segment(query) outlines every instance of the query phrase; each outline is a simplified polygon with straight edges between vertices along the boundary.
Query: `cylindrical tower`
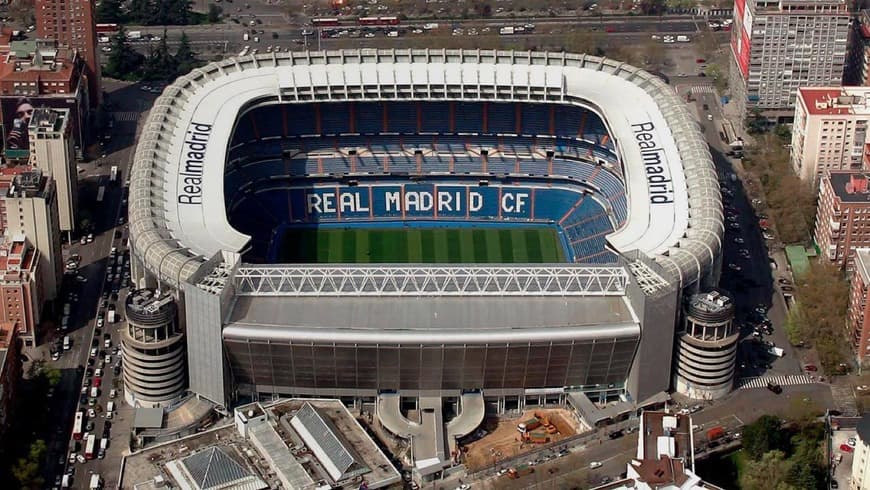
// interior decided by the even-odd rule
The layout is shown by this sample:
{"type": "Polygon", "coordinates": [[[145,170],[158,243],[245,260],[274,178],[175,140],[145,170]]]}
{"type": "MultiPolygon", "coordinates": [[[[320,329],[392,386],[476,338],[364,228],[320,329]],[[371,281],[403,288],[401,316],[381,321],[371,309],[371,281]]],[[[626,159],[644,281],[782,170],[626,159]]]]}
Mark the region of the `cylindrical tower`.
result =
{"type": "Polygon", "coordinates": [[[166,405],[185,393],[187,382],[184,337],[178,326],[176,302],[169,294],[161,295],[152,289],[137,289],[127,296],[125,307],[127,320],[127,326],[122,336],[123,360],[124,364],[123,375],[125,386],[125,400],[132,406],[156,407],[166,405]]]}
{"type": "Polygon", "coordinates": [[[721,398],[730,392],[733,386],[739,333],[733,326],[734,306],[730,297],[718,291],[692,295],[685,308],[685,329],[678,337],[676,379],[676,391],[692,398],[711,400],[721,398]]]}

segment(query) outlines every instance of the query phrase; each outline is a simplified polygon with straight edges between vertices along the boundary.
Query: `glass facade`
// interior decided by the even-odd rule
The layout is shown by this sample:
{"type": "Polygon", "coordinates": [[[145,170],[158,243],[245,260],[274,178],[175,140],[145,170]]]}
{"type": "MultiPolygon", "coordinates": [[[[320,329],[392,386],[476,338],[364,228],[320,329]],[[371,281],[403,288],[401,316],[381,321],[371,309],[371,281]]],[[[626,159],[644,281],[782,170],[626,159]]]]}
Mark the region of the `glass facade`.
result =
{"type": "Polygon", "coordinates": [[[517,389],[623,383],[627,377],[638,341],[637,337],[588,341],[527,343],[519,344],[493,343],[481,345],[388,345],[286,343],[224,339],[235,383],[241,388],[272,387],[290,392],[298,391],[340,389],[364,392],[405,390],[517,389]]]}

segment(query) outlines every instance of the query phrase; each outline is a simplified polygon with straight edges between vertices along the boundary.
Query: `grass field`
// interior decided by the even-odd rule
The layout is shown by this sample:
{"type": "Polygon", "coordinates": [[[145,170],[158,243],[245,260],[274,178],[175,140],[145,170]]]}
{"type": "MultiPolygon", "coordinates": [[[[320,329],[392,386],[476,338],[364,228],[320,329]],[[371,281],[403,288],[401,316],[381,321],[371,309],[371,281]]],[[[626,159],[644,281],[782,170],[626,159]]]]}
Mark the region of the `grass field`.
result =
{"type": "Polygon", "coordinates": [[[284,263],[556,263],[565,261],[565,255],[554,229],[546,227],[523,227],[519,228],[440,228],[436,229],[414,228],[400,228],[302,229],[288,230],[282,239],[277,261],[284,263]]]}

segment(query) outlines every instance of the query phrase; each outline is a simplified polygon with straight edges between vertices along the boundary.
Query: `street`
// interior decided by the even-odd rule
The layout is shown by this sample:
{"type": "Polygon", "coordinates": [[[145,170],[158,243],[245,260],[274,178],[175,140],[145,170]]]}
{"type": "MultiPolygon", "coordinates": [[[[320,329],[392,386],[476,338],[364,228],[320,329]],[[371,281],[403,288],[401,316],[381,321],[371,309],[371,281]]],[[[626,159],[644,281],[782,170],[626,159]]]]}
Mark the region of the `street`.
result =
{"type": "MultiPolygon", "coordinates": [[[[64,257],[81,256],[78,272],[66,275],[61,300],[71,303],[70,328],[71,349],[63,352],[58,361],[50,361],[49,350],[55,338],[63,338],[63,332],[54,332],[38,347],[28,352],[32,359],[44,360],[47,366],[61,369],[62,376],[50,403],[53,426],[43,428],[45,438],[49,443],[43,477],[47,483],[59,483],[64,470],[73,473],[72,488],[88,488],[88,474],[99,473],[106,483],[106,488],[113,488],[117,482],[120,458],[129,446],[129,432],[134,410],[124,403],[120,370],[112,368],[120,365],[120,356],[115,352],[120,346],[120,328],[123,324],[123,303],[127,288],[119,290],[117,298],[111,295],[112,284],[107,281],[107,271],[121,275],[123,269],[120,265],[111,270],[107,258],[114,246],[119,257],[123,256],[123,245],[126,240],[125,226],[117,224],[126,209],[120,205],[125,193],[124,183],[132,156],[137,120],[115,122],[112,141],[105,147],[106,156],[80,165],[81,203],[92,203],[94,223],[93,242],[82,244],[77,240],[64,245],[64,257]],[[73,418],[77,410],[87,411],[92,408],[97,412],[95,417],[85,417],[85,424],[94,423],[90,433],[95,434],[98,448],[100,439],[106,434],[108,441],[104,459],[70,463],[69,453],[84,454],[86,438],[72,440],[73,418]],[[94,385],[93,371],[101,365],[103,371],[98,396],[93,403],[85,396],[82,404],[83,389],[94,385]],[[107,308],[98,307],[105,294],[107,304],[114,304],[122,320],[112,324],[108,323],[107,308]],[[116,183],[108,182],[111,165],[120,166],[120,177],[116,183]],[[95,190],[105,185],[105,198],[100,204],[96,202],[95,190]],[[111,421],[105,418],[109,402],[114,402],[115,409],[111,421]],[[103,328],[97,329],[98,316],[102,316],[103,328]],[[98,356],[90,356],[92,347],[96,347],[98,356]],[[110,338],[109,348],[105,346],[105,334],[110,338]],[[117,389],[117,395],[110,400],[110,392],[117,389]]],[[[141,108],[134,98],[120,96],[112,97],[112,84],[107,84],[107,90],[120,111],[136,111],[141,108]]],[[[122,90],[136,90],[124,84],[122,90]]]]}

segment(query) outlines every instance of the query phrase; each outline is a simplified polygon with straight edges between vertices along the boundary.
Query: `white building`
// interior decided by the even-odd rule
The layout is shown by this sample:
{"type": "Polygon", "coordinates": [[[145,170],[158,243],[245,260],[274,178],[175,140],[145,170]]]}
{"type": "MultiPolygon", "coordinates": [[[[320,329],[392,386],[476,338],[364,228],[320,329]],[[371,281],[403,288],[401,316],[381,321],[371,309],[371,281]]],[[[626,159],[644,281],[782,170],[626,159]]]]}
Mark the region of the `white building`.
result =
{"type": "Polygon", "coordinates": [[[770,119],[789,119],[791,115],[798,87],[841,85],[843,76],[850,21],[846,0],[781,0],[777,2],[758,0],[736,0],[734,6],[734,20],[731,39],[732,57],[730,77],[734,99],[741,111],[757,108],[770,119]]]}
{"type": "Polygon", "coordinates": [[[74,230],[76,226],[76,214],[78,198],[77,191],[77,175],[75,157],[75,146],[69,121],[69,109],[59,109],[39,108],[34,111],[28,132],[30,141],[30,164],[42,170],[45,174],[54,179],[58,195],[58,206],[60,229],[66,232],[74,230]]]}
{"type": "Polygon", "coordinates": [[[794,170],[801,179],[806,181],[817,182],[821,176],[833,171],[842,170],[858,170],[870,168],[870,140],[867,133],[867,126],[870,119],[870,87],[821,87],[821,88],[799,88],[794,113],[794,124],[792,132],[791,161],[794,170]]]}
{"type": "Polygon", "coordinates": [[[858,423],[856,429],[856,442],[852,462],[852,469],[851,478],[849,486],[849,490],[870,490],[870,415],[865,415],[858,423]]]}

